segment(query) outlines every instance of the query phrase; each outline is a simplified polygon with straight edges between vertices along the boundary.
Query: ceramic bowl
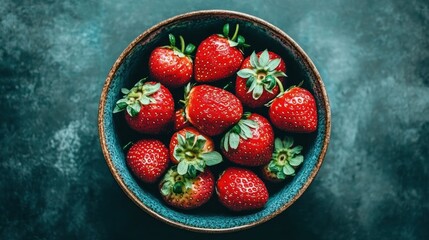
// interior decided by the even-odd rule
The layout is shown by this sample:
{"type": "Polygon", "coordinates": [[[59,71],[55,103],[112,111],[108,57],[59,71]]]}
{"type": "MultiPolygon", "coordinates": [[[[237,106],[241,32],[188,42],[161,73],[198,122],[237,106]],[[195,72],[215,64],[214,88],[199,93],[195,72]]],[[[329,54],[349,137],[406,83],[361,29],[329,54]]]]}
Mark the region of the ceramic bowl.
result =
{"type": "MultiPolygon", "coordinates": [[[[220,10],[208,10],[187,13],[170,18],[155,25],[138,36],[129,44],[115,62],[108,75],[103,88],[99,105],[98,120],[99,136],[102,150],[109,169],[117,182],[129,198],[143,210],[155,218],[175,226],[189,230],[204,232],[227,232],[245,229],[265,222],[284,211],[300,197],[315,177],[322,164],[328,146],[330,135],[330,111],[328,99],[320,74],[313,63],[301,47],[287,34],[275,26],[259,18],[243,13],[220,10]],[[126,154],[122,147],[128,142],[142,137],[129,129],[124,120],[123,115],[112,113],[116,101],[122,96],[120,92],[121,88],[125,87],[129,88],[140,79],[148,75],[147,62],[151,51],[156,47],[168,44],[168,34],[183,35],[186,41],[197,45],[206,37],[214,33],[221,33],[224,23],[240,24],[240,32],[251,46],[245,53],[246,57],[253,51],[261,51],[267,48],[279,54],[286,62],[288,75],[286,87],[304,81],[303,87],[312,92],[317,102],[318,116],[318,128],[316,132],[309,134],[302,134],[295,136],[297,142],[304,146],[304,162],[294,178],[284,183],[268,186],[270,197],[265,207],[259,211],[236,213],[226,210],[217,200],[216,195],[204,206],[194,210],[186,211],[177,210],[166,205],[162,200],[156,186],[144,184],[137,180],[126,166],[125,158],[126,154]]],[[[181,89],[180,93],[174,92],[172,94],[183,94],[181,89]]],[[[278,136],[286,134],[278,132],[278,136]]]]}

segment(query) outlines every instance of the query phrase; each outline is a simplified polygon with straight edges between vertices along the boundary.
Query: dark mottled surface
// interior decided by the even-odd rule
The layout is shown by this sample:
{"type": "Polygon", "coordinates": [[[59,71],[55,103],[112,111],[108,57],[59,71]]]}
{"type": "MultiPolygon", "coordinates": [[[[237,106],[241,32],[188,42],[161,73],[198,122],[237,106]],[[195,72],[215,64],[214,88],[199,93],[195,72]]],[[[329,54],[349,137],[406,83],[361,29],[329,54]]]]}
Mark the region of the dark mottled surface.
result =
{"type": "Polygon", "coordinates": [[[214,238],[235,239],[267,235],[283,239],[429,239],[429,5],[427,1],[396,1],[390,0],[366,1],[281,1],[180,1],[24,1],[2,0],[0,7],[0,239],[140,239],[157,234],[162,239],[169,237],[200,239],[214,238]],[[174,228],[149,216],[130,201],[116,184],[105,163],[99,146],[97,128],[97,112],[99,95],[108,71],[117,57],[131,40],[146,29],[160,21],[177,14],[200,9],[227,9],[245,12],[267,20],[285,31],[301,45],[314,61],[323,76],[331,102],[332,112],[332,139],[324,164],[312,185],[294,205],[277,217],[266,223],[246,231],[210,236],[174,228]]]}

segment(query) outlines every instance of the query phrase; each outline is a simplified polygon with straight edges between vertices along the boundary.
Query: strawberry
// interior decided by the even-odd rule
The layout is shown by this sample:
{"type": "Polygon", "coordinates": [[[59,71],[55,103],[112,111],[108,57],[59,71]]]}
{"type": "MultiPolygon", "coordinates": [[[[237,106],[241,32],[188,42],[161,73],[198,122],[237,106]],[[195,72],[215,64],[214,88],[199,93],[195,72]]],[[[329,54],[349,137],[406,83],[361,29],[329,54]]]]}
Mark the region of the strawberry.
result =
{"type": "Polygon", "coordinates": [[[195,177],[197,175],[197,171],[203,172],[206,166],[211,166],[220,163],[222,160],[222,155],[214,150],[214,144],[211,138],[202,134],[192,127],[187,127],[173,134],[173,135],[170,141],[169,150],[170,148],[170,158],[174,164],[178,164],[177,171],[181,176],[187,174],[191,177],[195,177]]]}
{"type": "Polygon", "coordinates": [[[295,176],[295,169],[303,162],[304,158],[301,152],[303,147],[299,145],[292,147],[294,143],[293,138],[286,136],[283,141],[277,137],[275,140],[275,149],[272,155],[271,161],[269,163],[262,167],[262,176],[267,180],[274,182],[280,182],[288,177],[295,176]]]}
{"type": "Polygon", "coordinates": [[[237,73],[235,89],[236,96],[240,99],[243,105],[253,108],[261,107],[268,102],[276,97],[282,87],[283,89],[282,82],[286,74],[285,75],[286,67],[284,61],[276,54],[265,49],[263,52],[256,53],[254,52],[244,60],[239,71],[237,73]]]}
{"type": "Polygon", "coordinates": [[[229,39],[229,24],[225,24],[223,28],[223,35],[218,34],[214,34],[208,37],[201,42],[197,49],[194,68],[195,68],[195,80],[198,82],[211,82],[232,76],[239,69],[244,58],[240,48],[247,47],[250,45],[245,44],[245,38],[238,34],[239,25],[237,24],[233,37],[229,39]]]}
{"type": "Polygon", "coordinates": [[[273,130],[268,120],[259,114],[253,113],[246,113],[242,119],[229,131],[224,136],[221,141],[221,149],[224,156],[232,162],[245,166],[260,166],[268,163],[271,159],[274,143],[274,135],[273,130]]]}
{"type": "Polygon", "coordinates": [[[210,199],[213,194],[214,190],[214,178],[212,173],[207,169],[203,172],[198,174],[195,178],[192,178],[187,175],[180,175],[177,171],[177,167],[175,166],[168,170],[163,179],[159,184],[159,188],[163,199],[168,205],[181,209],[185,210],[192,209],[199,207],[204,204],[210,199]]]}
{"type": "Polygon", "coordinates": [[[317,113],[316,102],[312,94],[307,90],[298,86],[293,86],[273,100],[269,109],[269,116],[272,124],[281,130],[293,132],[306,133],[314,132],[317,127],[317,113]]]}
{"type": "Polygon", "coordinates": [[[173,87],[175,88],[186,85],[191,79],[193,74],[193,63],[192,59],[190,55],[195,50],[195,46],[192,44],[188,44],[185,49],[185,43],[183,37],[179,36],[181,44],[181,49],[179,49],[175,46],[176,42],[174,35],[170,34],[169,35],[170,46],[166,46],[158,47],[153,50],[149,58],[149,69],[150,75],[154,80],[158,81],[164,85],[168,87],[173,87]]]}
{"type": "Polygon", "coordinates": [[[206,85],[201,85],[192,87],[188,85],[185,90],[185,111],[186,117],[191,124],[204,134],[211,136],[219,135],[231,126],[237,123],[240,119],[243,113],[243,108],[241,102],[231,93],[223,89],[217,87],[206,85]]]}
{"type": "Polygon", "coordinates": [[[173,122],[174,126],[173,127],[174,131],[178,131],[186,127],[192,126],[186,118],[185,114],[184,109],[180,109],[176,111],[174,116],[173,118],[173,122]]]}
{"type": "Polygon", "coordinates": [[[216,184],[216,191],[219,201],[227,208],[233,211],[240,211],[260,209],[263,208],[267,201],[269,196],[268,191],[264,183],[255,173],[248,169],[233,167],[229,167],[221,174],[216,184]]]}
{"type": "Polygon", "coordinates": [[[159,83],[153,82],[148,82],[144,83],[146,79],[140,79],[131,90],[124,88],[121,90],[124,95],[122,99],[118,100],[113,111],[115,113],[126,110],[125,118],[129,126],[133,129],[141,133],[154,134],[158,134],[168,126],[172,119],[174,114],[174,102],[173,97],[169,90],[159,83]]]}
{"type": "Polygon", "coordinates": [[[158,140],[150,139],[144,139],[138,141],[130,147],[127,153],[126,160],[127,164],[131,170],[138,178],[144,182],[149,183],[154,183],[160,178],[167,168],[169,163],[169,153],[167,147],[163,143],[158,140]]]}

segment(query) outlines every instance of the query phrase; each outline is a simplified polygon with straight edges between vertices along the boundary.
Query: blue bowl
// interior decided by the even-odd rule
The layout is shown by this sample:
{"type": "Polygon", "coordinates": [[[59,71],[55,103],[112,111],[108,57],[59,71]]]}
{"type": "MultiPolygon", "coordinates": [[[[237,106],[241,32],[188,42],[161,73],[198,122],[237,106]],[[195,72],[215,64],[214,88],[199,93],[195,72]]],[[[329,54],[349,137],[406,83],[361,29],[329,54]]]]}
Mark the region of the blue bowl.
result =
{"type": "Polygon", "coordinates": [[[174,226],[194,231],[207,232],[227,232],[245,229],[265,222],[284,211],[299,198],[312,182],[322,164],[328,146],[330,135],[330,109],[327,94],[320,75],[311,60],[296,42],[280,29],[261,19],[243,13],[221,10],[208,10],[192,12],[176,16],[159,23],[144,32],[131,42],[118,58],[111,69],[102,90],[99,106],[98,119],[99,138],[104,156],[112,175],[129,198],[142,209],[154,217],[174,226]],[[182,211],[174,209],[165,204],[161,198],[156,186],[145,185],[137,180],[126,166],[125,153],[122,147],[131,139],[137,139],[141,137],[128,128],[121,114],[112,114],[116,102],[121,96],[121,88],[125,87],[129,88],[137,81],[143,77],[148,76],[147,61],[151,52],[156,46],[167,45],[169,32],[175,35],[183,35],[187,41],[197,44],[210,34],[220,32],[225,23],[240,24],[240,34],[246,37],[246,42],[251,45],[251,51],[261,51],[267,48],[279,54],[285,61],[287,65],[288,85],[294,85],[304,80],[303,87],[312,92],[316,100],[318,112],[318,129],[314,133],[296,136],[305,149],[304,156],[304,162],[294,178],[284,184],[268,185],[270,197],[265,207],[258,211],[242,213],[236,213],[228,211],[218,202],[215,195],[204,207],[190,211],[182,211]]]}

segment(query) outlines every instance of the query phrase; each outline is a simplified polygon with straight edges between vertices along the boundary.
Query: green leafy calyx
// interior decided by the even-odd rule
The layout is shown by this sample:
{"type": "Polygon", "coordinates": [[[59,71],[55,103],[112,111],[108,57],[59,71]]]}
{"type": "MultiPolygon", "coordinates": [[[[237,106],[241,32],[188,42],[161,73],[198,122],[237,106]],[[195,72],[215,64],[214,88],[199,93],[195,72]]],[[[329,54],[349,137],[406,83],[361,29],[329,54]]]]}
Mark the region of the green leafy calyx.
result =
{"type": "Polygon", "coordinates": [[[156,100],[151,96],[159,90],[161,86],[160,83],[152,84],[144,83],[147,78],[145,78],[138,81],[130,90],[126,88],[122,88],[121,91],[124,94],[122,99],[118,100],[114,109],[112,113],[122,112],[120,111],[126,110],[129,115],[133,117],[137,115],[140,111],[142,105],[148,105],[152,103],[156,103],[156,100]]]}
{"type": "Polygon", "coordinates": [[[277,178],[282,180],[289,176],[295,176],[296,168],[300,166],[304,159],[303,155],[301,153],[303,147],[299,145],[293,146],[294,142],[293,138],[286,136],[283,141],[277,137],[274,142],[275,146],[275,149],[272,155],[271,160],[268,165],[268,171],[275,174],[277,178]]]}
{"type": "Polygon", "coordinates": [[[245,140],[251,138],[252,138],[252,130],[250,129],[256,129],[259,127],[258,123],[252,120],[248,119],[247,119],[250,115],[249,113],[245,113],[242,118],[232,129],[227,132],[221,140],[221,147],[227,152],[231,149],[237,149],[239,145],[240,141],[240,137],[241,138],[245,140]]]}
{"type": "Polygon", "coordinates": [[[215,151],[208,151],[205,147],[207,140],[204,136],[200,135],[196,135],[192,133],[187,131],[184,136],[180,134],[177,134],[177,138],[178,144],[174,148],[173,157],[179,162],[177,167],[177,171],[181,176],[186,174],[191,177],[195,177],[198,172],[203,172],[206,166],[210,166],[215,165],[221,162],[222,158],[221,154],[215,151]]]}
{"type": "Polygon", "coordinates": [[[253,99],[257,100],[262,94],[264,90],[273,93],[272,91],[275,86],[278,85],[280,89],[280,92],[284,92],[282,82],[277,77],[286,77],[286,74],[283,72],[275,70],[281,62],[281,58],[270,59],[268,50],[264,50],[259,56],[259,58],[255,52],[251,53],[250,60],[251,68],[246,68],[241,70],[237,72],[237,75],[242,78],[247,79],[246,84],[247,92],[252,94],[253,99]]]}
{"type": "Polygon", "coordinates": [[[177,166],[175,166],[168,170],[163,179],[161,182],[161,194],[165,196],[167,196],[173,194],[181,194],[185,193],[189,190],[192,189],[193,181],[193,180],[190,176],[186,175],[180,175],[177,170],[177,166]]]}
{"type": "Polygon", "coordinates": [[[173,34],[169,34],[169,39],[170,45],[168,46],[163,46],[166,48],[172,49],[174,52],[174,54],[180,57],[188,57],[191,61],[191,55],[194,51],[197,48],[191,43],[190,43],[187,45],[186,45],[183,37],[181,36],[179,36],[180,44],[180,50],[177,46],[176,48],[176,39],[174,35],[173,34]]]}
{"type": "Polygon", "coordinates": [[[246,47],[250,47],[251,46],[245,43],[245,39],[243,36],[239,35],[238,36],[239,28],[239,24],[236,24],[236,27],[233,36],[230,38],[229,36],[230,30],[230,26],[228,23],[224,25],[223,30],[223,35],[219,35],[228,39],[228,42],[231,47],[236,47],[242,49],[246,47]]]}

